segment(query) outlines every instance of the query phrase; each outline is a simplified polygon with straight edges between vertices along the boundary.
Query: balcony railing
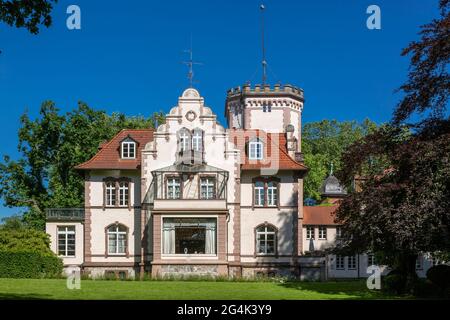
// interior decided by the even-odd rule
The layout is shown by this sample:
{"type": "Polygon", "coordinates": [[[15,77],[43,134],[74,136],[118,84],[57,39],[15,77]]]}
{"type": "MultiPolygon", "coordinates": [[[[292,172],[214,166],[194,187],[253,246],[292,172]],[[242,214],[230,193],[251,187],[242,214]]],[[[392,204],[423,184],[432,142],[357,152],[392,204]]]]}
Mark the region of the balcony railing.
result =
{"type": "Polygon", "coordinates": [[[46,209],[46,217],[47,221],[82,221],[84,220],[85,210],[84,208],[48,208],[50,209],[46,209]]]}

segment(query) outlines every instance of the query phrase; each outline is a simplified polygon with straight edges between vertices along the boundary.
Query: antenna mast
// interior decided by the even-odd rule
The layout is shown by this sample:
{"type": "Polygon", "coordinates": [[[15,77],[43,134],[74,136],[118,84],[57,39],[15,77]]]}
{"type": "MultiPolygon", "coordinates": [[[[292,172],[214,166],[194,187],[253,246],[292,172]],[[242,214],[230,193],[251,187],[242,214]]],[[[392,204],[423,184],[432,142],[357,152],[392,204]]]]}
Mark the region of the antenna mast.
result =
{"type": "Polygon", "coordinates": [[[191,34],[190,45],[190,49],[186,50],[184,50],[184,52],[189,54],[189,60],[187,61],[183,61],[182,63],[188,66],[189,70],[188,69],[188,74],[187,76],[189,80],[189,87],[192,88],[194,80],[192,79],[194,78],[193,65],[201,65],[201,63],[197,62],[196,63],[193,59],[192,40],[192,36],[191,34]]]}
{"type": "Polygon", "coordinates": [[[267,75],[266,71],[267,63],[265,57],[265,52],[264,33],[264,12],[265,8],[264,4],[262,4],[260,5],[261,15],[261,24],[262,44],[262,72],[263,70],[262,77],[262,81],[263,87],[265,84],[267,79],[267,75]]]}

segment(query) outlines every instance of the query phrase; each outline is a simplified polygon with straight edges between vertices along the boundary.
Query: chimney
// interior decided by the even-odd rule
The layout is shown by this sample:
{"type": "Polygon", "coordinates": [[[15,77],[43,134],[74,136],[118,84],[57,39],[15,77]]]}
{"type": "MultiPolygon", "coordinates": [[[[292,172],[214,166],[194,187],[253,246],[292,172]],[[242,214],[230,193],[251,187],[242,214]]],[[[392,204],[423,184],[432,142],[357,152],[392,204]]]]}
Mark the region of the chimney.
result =
{"type": "Polygon", "coordinates": [[[285,133],[287,144],[287,149],[289,156],[295,159],[295,154],[297,150],[297,143],[296,139],[294,135],[294,126],[290,124],[285,127],[285,133]]]}

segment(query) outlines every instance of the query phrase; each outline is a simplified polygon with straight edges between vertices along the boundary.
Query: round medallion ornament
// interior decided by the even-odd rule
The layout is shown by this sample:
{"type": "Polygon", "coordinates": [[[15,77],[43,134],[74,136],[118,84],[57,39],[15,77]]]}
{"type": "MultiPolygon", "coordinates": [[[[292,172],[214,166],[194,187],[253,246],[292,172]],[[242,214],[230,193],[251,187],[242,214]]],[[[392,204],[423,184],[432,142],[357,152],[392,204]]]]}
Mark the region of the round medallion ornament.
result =
{"type": "Polygon", "coordinates": [[[185,116],[187,120],[191,122],[196,119],[196,113],[192,111],[188,111],[185,116]]]}

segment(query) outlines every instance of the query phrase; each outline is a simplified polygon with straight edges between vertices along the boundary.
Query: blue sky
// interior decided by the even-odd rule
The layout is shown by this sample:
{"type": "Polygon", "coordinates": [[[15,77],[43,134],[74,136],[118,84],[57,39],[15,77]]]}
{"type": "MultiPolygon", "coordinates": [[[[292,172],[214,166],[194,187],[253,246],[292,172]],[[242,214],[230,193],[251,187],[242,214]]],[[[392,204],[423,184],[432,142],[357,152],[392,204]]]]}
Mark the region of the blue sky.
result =
{"type": "MultiPolygon", "coordinates": [[[[221,1],[201,0],[179,1],[124,1],[60,0],[53,10],[54,22],[50,29],[42,29],[39,35],[35,36],[22,29],[15,29],[0,23],[0,134],[3,138],[0,147],[0,155],[7,154],[17,158],[17,133],[20,115],[26,110],[34,116],[43,100],[53,100],[64,111],[74,108],[79,100],[85,101],[92,107],[110,112],[120,111],[130,115],[140,114],[147,115],[159,110],[167,111],[176,104],[178,96],[188,84],[186,67],[180,62],[188,57],[182,52],[189,47],[191,34],[193,39],[194,58],[204,64],[195,68],[196,86],[217,114],[221,123],[225,125],[223,113],[226,90],[250,80],[254,83],[260,83],[261,76],[260,63],[261,58],[259,1],[221,1]],[[66,26],[66,7],[76,3],[81,9],[81,30],[68,30],[66,26]]],[[[370,0],[310,1],[266,0],[265,5],[267,59],[270,67],[269,82],[289,83],[302,87],[305,93],[304,123],[324,119],[353,120],[360,121],[367,117],[377,122],[387,122],[400,95],[393,92],[406,78],[410,59],[400,56],[401,49],[417,37],[419,26],[438,16],[437,0],[370,0]],[[381,9],[381,30],[366,29],[366,7],[376,3],[381,9]]],[[[0,201],[0,217],[16,213],[17,209],[3,208],[0,201]]]]}

